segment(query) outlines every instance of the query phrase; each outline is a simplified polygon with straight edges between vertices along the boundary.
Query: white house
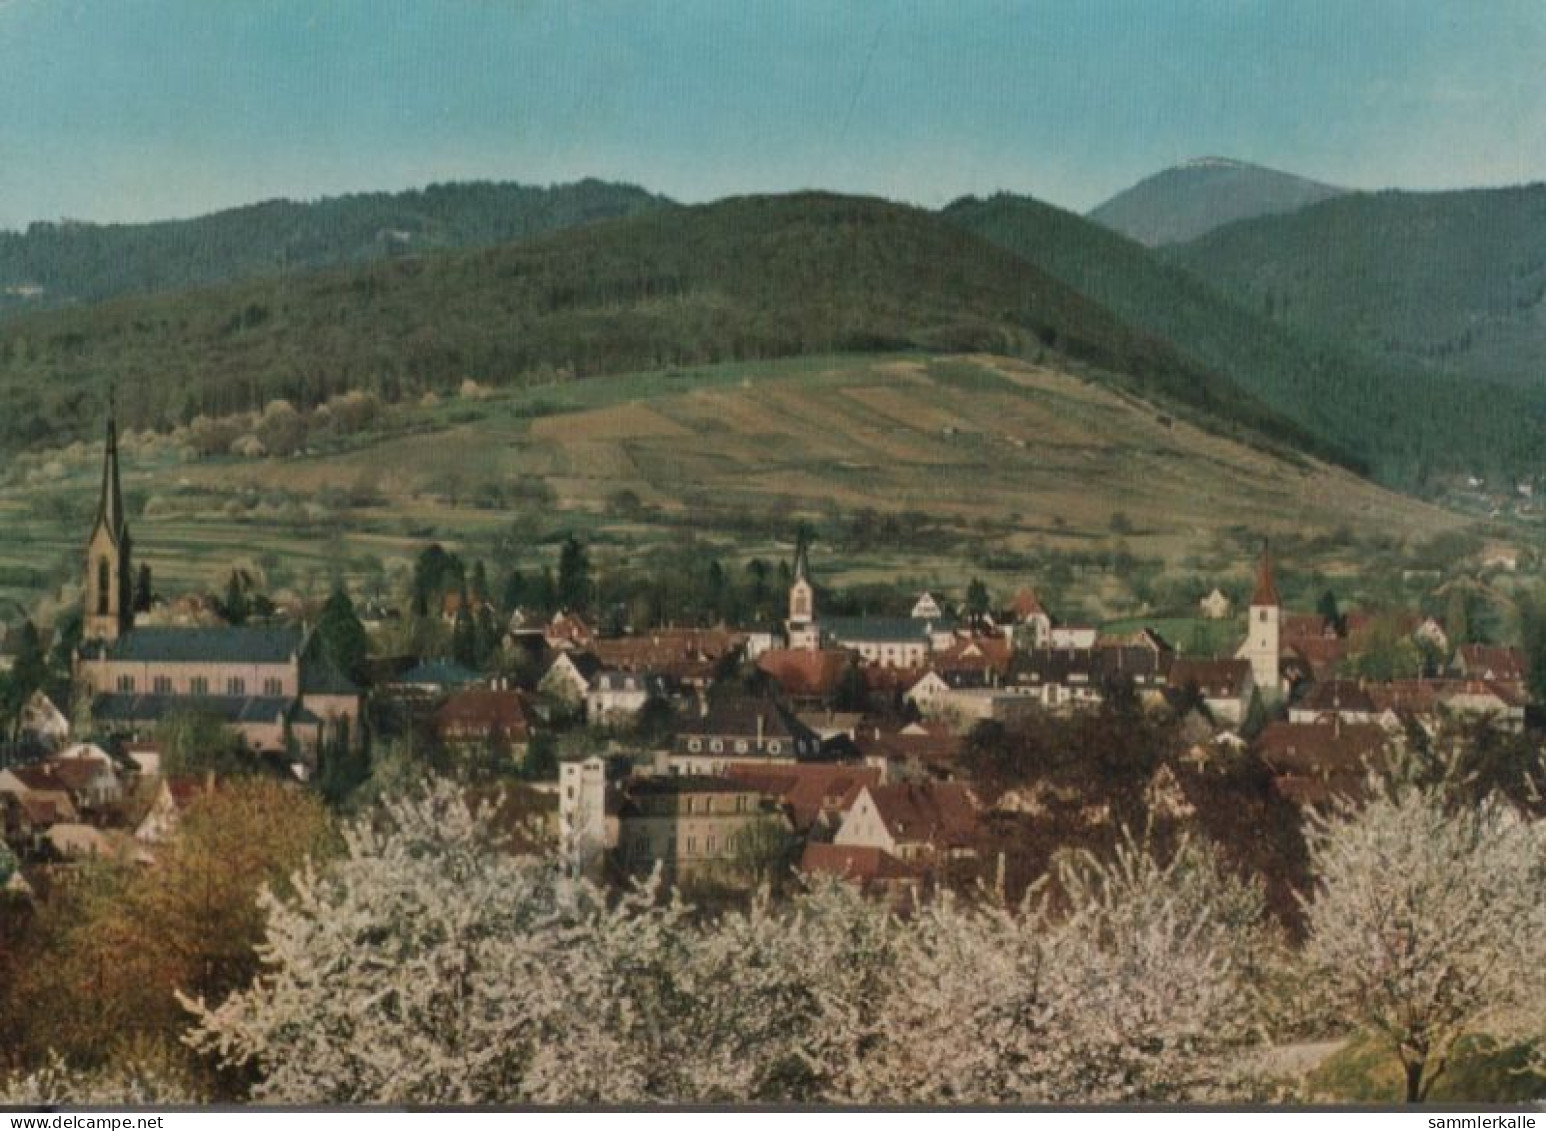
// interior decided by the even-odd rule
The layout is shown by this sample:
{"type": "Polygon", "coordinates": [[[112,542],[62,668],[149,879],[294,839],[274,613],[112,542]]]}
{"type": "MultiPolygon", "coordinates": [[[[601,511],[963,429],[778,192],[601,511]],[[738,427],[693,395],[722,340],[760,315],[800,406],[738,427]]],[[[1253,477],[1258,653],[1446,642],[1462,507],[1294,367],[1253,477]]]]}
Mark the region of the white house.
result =
{"type": "Polygon", "coordinates": [[[603,671],[593,674],[585,696],[587,720],[593,725],[601,726],[623,724],[633,719],[651,698],[664,700],[669,698],[670,692],[667,682],[662,676],[647,672],[603,671]]]}

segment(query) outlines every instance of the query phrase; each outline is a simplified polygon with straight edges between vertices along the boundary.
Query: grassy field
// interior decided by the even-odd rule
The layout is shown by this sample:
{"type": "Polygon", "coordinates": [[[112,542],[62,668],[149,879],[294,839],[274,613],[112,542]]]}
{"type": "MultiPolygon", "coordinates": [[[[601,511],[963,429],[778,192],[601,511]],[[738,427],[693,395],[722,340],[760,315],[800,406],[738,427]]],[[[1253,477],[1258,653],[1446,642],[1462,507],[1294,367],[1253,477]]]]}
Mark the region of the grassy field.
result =
{"type": "MultiPolygon", "coordinates": [[[[723,557],[785,556],[796,518],[843,529],[864,513],[912,515],[926,534],[863,544],[818,543],[814,562],[825,578],[845,582],[904,579],[956,590],[974,573],[1001,588],[1039,582],[1023,565],[1040,553],[1116,551],[1200,574],[1248,574],[1250,556],[1239,548],[1264,535],[1297,540],[1341,530],[1343,550],[1316,561],[1316,569],[1357,568],[1346,531],[1412,545],[1463,524],[1454,514],[1390,493],[1335,467],[1257,450],[1171,418],[1140,401],[1054,369],[1005,359],[894,355],[752,363],[590,380],[392,408],[373,431],[285,459],[196,458],[177,436],[126,435],[122,462],[138,552],[154,568],[162,592],[215,584],[237,559],[262,567],[275,588],[316,589],[336,569],[384,586],[417,548],[433,538],[494,558],[495,568],[548,561],[563,531],[580,532],[607,569],[690,536],[723,557]]],[[[15,459],[0,480],[0,596],[30,602],[74,579],[96,496],[101,455],[94,444],[77,445],[15,459]]],[[[1084,584],[1095,606],[1125,612],[1122,593],[1093,578],[1084,584]]]]}

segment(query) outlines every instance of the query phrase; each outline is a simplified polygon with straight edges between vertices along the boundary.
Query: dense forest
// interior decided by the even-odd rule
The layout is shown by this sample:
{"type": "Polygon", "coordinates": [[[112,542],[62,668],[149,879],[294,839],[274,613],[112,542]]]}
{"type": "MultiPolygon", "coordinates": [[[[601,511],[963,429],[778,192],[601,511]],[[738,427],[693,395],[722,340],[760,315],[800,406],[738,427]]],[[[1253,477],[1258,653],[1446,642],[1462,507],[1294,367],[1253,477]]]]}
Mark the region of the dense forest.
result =
{"type": "Polygon", "coordinates": [[[1546,394],[1492,385],[1480,396],[1474,381],[1388,360],[1373,359],[1299,328],[1290,329],[1264,311],[1237,304],[1206,283],[1132,241],[1067,212],[1026,197],[1001,195],[985,200],[966,198],[945,209],[946,218],[1020,255],[1106,307],[1136,329],[1173,343],[1199,364],[1226,374],[1269,406],[1325,440],[1358,454],[1382,481],[1409,488],[1422,486],[1433,475],[1466,471],[1501,473],[1537,466],[1540,437],[1546,430],[1546,394]]]}
{"type": "Polygon", "coordinates": [[[1287,215],[1266,217],[1224,227],[1192,243],[1166,250],[1174,260],[1244,304],[1282,324],[1323,337],[1339,339],[1406,368],[1444,370],[1538,390],[1546,389],[1546,368],[1541,361],[1546,345],[1546,183],[1526,187],[1429,193],[1389,192],[1345,196],[1287,215]]]}
{"type": "Polygon", "coordinates": [[[325,268],[435,250],[486,246],[668,206],[670,202],[634,186],[588,180],[550,187],[484,182],[440,184],[406,192],[354,194],[312,202],[270,201],[190,219],[143,224],[32,223],[24,233],[0,231],[0,316],[62,306],[92,303],[122,295],[185,288],[258,277],[292,275],[325,268]]]}
{"type": "Polygon", "coordinates": [[[1131,330],[1109,311],[1018,257],[924,211],[874,200],[809,194],[743,198],[693,208],[672,208],[488,249],[392,259],[298,278],[285,277],[43,313],[0,323],[0,390],[13,410],[0,425],[0,442],[16,444],[90,433],[109,380],[115,381],[126,425],[160,426],[260,407],[275,397],[310,406],[344,390],[371,390],[389,401],[455,387],[467,379],[498,385],[800,354],[905,350],[978,351],[1025,357],[1054,355],[1159,402],[1197,411],[1216,427],[1253,430],[1310,449],[1333,452],[1222,377],[1184,358],[1171,345],[1131,330]]]}

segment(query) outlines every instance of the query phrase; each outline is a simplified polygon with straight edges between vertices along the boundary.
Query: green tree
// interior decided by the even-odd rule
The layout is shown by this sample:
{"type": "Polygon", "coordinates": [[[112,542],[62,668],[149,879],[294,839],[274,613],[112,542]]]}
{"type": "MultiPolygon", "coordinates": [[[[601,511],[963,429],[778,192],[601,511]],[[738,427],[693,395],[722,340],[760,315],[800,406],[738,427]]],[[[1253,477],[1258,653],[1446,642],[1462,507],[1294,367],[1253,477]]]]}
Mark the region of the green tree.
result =
{"type": "Polygon", "coordinates": [[[968,587],[966,597],[966,609],[970,618],[979,621],[989,613],[991,606],[991,600],[989,592],[984,582],[979,578],[973,577],[968,587]]]}
{"type": "Polygon", "coordinates": [[[352,679],[359,679],[363,671],[368,649],[368,636],[346,589],[341,580],[334,587],[322,610],[317,629],[323,651],[336,667],[352,679]]]}
{"type": "Polygon", "coordinates": [[[582,611],[588,607],[591,593],[591,575],[589,558],[585,546],[571,533],[565,540],[560,552],[557,586],[558,605],[569,610],[582,611]]]}
{"type": "Polygon", "coordinates": [[[1540,586],[1532,593],[1521,598],[1519,604],[1522,647],[1525,653],[1529,691],[1538,704],[1546,704],[1546,586],[1540,586]]]}
{"type": "Polygon", "coordinates": [[[155,728],[155,739],[162,752],[162,772],[171,775],[194,775],[212,772],[223,777],[256,772],[257,764],[240,734],[215,715],[205,711],[191,710],[168,715],[155,728]]]}
{"type": "Polygon", "coordinates": [[[232,625],[242,625],[248,620],[251,609],[247,580],[241,570],[233,570],[228,578],[224,600],[221,607],[221,612],[225,620],[232,625]]]}
{"type": "Polygon", "coordinates": [[[1338,601],[1334,591],[1328,588],[1321,595],[1317,604],[1317,610],[1323,621],[1328,626],[1339,636],[1344,636],[1346,632],[1346,621],[1340,609],[1338,601]]]}
{"type": "Polygon", "coordinates": [[[151,568],[148,563],[142,562],[137,570],[133,595],[132,608],[135,613],[145,613],[151,609],[153,602],[153,585],[151,568]]]}

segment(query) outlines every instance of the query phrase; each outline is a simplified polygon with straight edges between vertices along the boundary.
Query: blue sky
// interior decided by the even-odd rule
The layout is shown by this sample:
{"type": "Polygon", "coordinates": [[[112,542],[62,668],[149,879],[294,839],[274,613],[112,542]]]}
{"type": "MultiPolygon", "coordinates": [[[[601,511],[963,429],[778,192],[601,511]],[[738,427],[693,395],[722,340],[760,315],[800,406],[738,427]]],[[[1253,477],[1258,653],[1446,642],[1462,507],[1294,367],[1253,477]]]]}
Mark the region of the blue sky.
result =
{"type": "Polygon", "coordinates": [[[474,177],[548,183],[589,175],[633,181],[684,200],[812,187],[874,193],[933,206],[968,192],[1021,191],[1082,211],[1143,176],[1196,155],[1226,154],[1357,187],[1431,188],[1546,180],[1546,0],[614,0],[0,0],[0,227],[63,216],[106,221],[182,216],[278,195],[298,198],[474,177]]]}

